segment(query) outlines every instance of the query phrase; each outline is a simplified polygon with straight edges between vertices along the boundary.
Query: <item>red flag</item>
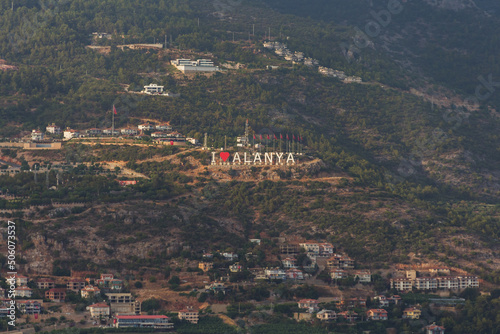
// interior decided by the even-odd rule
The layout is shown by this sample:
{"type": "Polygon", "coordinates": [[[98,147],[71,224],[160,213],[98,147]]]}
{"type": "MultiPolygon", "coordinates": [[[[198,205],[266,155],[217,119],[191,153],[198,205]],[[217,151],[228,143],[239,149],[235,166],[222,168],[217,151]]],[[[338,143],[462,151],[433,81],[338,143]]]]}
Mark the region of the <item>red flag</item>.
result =
{"type": "Polygon", "coordinates": [[[281,133],[280,134],[280,139],[283,139],[283,137],[281,133]]]}
{"type": "Polygon", "coordinates": [[[253,136],[254,141],[256,138],[255,133],[253,136]]]}
{"type": "Polygon", "coordinates": [[[262,134],[260,134],[260,140],[262,140],[262,134]]]}
{"type": "Polygon", "coordinates": [[[269,141],[270,137],[269,134],[267,134],[267,138],[269,141]]]}
{"type": "Polygon", "coordinates": [[[287,133],[286,138],[288,141],[289,139],[289,137],[287,133]]]}
{"type": "Polygon", "coordinates": [[[274,139],[277,140],[277,138],[275,134],[272,135],[274,135],[274,139]]]}
{"type": "Polygon", "coordinates": [[[115,115],[117,115],[117,111],[115,107],[115,105],[113,105],[113,111],[115,115]]]}
{"type": "Polygon", "coordinates": [[[295,140],[296,139],[294,133],[293,136],[293,140],[295,140]]]}

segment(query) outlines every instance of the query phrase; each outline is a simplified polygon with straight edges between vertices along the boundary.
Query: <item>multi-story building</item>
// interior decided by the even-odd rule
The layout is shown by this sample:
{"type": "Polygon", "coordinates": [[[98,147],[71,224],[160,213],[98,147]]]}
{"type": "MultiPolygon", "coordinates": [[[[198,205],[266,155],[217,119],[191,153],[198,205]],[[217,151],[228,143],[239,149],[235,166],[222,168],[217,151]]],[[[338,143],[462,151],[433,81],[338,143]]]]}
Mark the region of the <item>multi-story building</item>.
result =
{"type": "Polygon", "coordinates": [[[354,269],[354,262],[351,258],[346,255],[336,254],[333,255],[333,256],[329,258],[327,262],[327,266],[332,269],[333,268],[335,268],[354,269]]]}
{"type": "Polygon", "coordinates": [[[55,281],[51,279],[47,278],[39,278],[36,283],[39,290],[40,289],[50,289],[55,287],[55,281]]]}
{"type": "Polygon", "coordinates": [[[107,136],[118,136],[120,135],[120,131],[116,129],[114,131],[111,127],[111,129],[103,129],[102,131],[102,135],[107,136]]]}
{"type": "Polygon", "coordinates": [[[16,280],[16,286],[18,287],[23,286],[27,286],[28,282],[28,277],[21,275],[17,275],[15,276],[16,280]]]}
{"type": "Polygon", "coordinates": [[[415,279],[415,288],[421,290],[436,290],[438,287],[438,282],[436,278],[426,277],[420,277],[415,279]]]}
{"type": "Polygon", "coordinates": [[[156,129],[160,131],[169,132],[167,131],[172,131],[172,126],[166,123],[162,123],[164,124],[159,124],[155,126],[156,129]]]}
{"type": "Polygon", "coordinates": [[[353,322],[357,320],[358,319],[358,315],[356,312],[352,311],[344,311],[337,314],[339,315],[337,316],[342,317],[349,322],[353,322]]]}
{"type": "Polygon", "coordinates": [[[19,311],[24,314],[40,314],[41,312],[42,307],[40,302],[35,300],[17,300],[16,302],[16,306],[19,311]]]}
{"type": "Polygon", "coordinates": [[[46,128],[46,132],[53,134],[57,134],[55,135],[61,134],[61,128],[53,123],[52,124],[47,126],[46,128]]]}
{"type": "Polygon", "coordinates": [[[281,254],[288,255],[293,255],[298,254],[300,250],[300,246],[297,244],[292,244],[282,243],[284,244],[280,244],[280,250],[281,254]]]}
{"type": "Polygon", "coordinates": [[[98,288],[91,285],[87,286],[82,289],[81,290],[81,297],[84,298],[91,298],[97,295],[99,295],[101,290],[98,288]]]}
{"type": "Polygon", "coordinates": [[[173,329],[173,323],[169,322],[169,318],[164,315],[116,315],[114,321],[114,327],[119,328],[130,327],[143,328],[166,329],[173,329]]]}
{"type": "Polygon", "coordinates": [[[315,312],[319,310],[319,302],[318,300],[310,299],[303,299],[298,301],[298,307],[300,308],[307,309],[310,311],[315,312]]]}
{"type": "Polygon", "coordinates": [[[413,288],[413,280],[405,278],[397,278],[395,279],[391,279],[390,281],[390,285],[391,289],[396,289],[400,291],[411,291],[413,288]]]}
{"type": "Polygon", "coordinates": [[[59,302],[64,302],[66,295],[66,289],[62,288],[52,288],[45,292],[45,298],[52,300],[50,301],[59,302]]]}
{"type": "Polygon", "coordinates": [[[123,285],[123,281],[118,279],[115,279],[113,274],[101,274],[101,278],[96,280],[95,283],[96,284],[101,288],[110,291],[119,291],[122,289],[123,285]]]}
{"type": "Polygon", "coordinates": [[[26,286],[20,286],[15,288],[15,296],[18,297],[24,297],[31,298],[32,296],[32,289],[26,286]]]}
{"type": "Polygon", "coordinates": [[[347,278],[348,275],[346,271],[342,269],[339,269],[335,268],[337,269],[332,269],[330,272],[330,277],[333,279],[340,279],[347,278]]]}
{"type": "Polygon", "coordinates": [[[305,241],[307,242],[300,243],[299,246],[304,249],[307,253],[315,254],[319,254],[320,252],[320,246],[317,242],[313,241],[305,241]]]}
{"type": "Polygon", "coordinates": [[[160,86],[152,83],[144,87],[143,93],[155,95],[162,94],[164,89],[164,86],[160,86]]]}
{"type": "Polygon", "coordinates": [[[371,281],[371,272],[368,270],[361,270],[356,272],[355,271],[354,277],[355,279],[359,279],[359,282],[362,283],[370,283],[371,281]]]}
{"type": "Polygon", "coordinates": [[[142,131],[153,131],[155,128],[152,124],[148,123],[143,123],[145,124],[140,124],[138,127],[139,130],[142,131]]]}
{"type": "Polygon", "coordinates": [[[294,258],[289,257],[287,258],[286,258],[281,261],[283,266],[285,269],[296,268],[296,259],[294,258]]]}
{"type": "Polygon", "coordinates": [[[85,132],[88,137],[97,137],[102,135],[102,130],[97,128],[89,128],[91,129],[87,129],[85,132]]]}
{"type": "Polygon", "coordinates": [[[285,270],[278,268],[266,268],[264,271],[264,273],[268,279],[275,280],[285,280],[286,278],[286,274],[285,270]]]}
{"type": "Polygon", "coordinates": [[[211,270],[213,267],[213,263],[209,262],[199,262],[198,267],[200,269],[205,272],[211,270]]]}
{"type": "Polygon", "coordinates": [[[138,128],[130,127],[126,127],[128,128],[122,128],[120,131],[122,135],[137,135],[139,132],[138,128]]]}
{"type": "Polygon", "coordinates": [[[321,256],[328,257],[333,255],[335,250],[335,246],[334,248],[333,245],[329,243],[320,243],[319,246],[319,256],[321,256]]]}
{"type": "Polygon", "coordinates": [[[322,321],[334,321],[337,319],[337,315],[335,311],[325,309],[320,311],[316,314],[316,317],[322,321]]]}
{"type": "Polygon", "coordinates": [[[104,303],[97,303],[91,305],[86,308],[90,313],[92,318],[110,317],[110,306],[104,303]]]}
{"type": "Polygon", "coordinates": [[[80,133],[79,131],[68,128],[63,132],[63,138],[69,140],[69,139],[78,138],[80,137],[80,133]]]}
{"type": "Polygon", "coordinates": [[[177,59],[171,61],[171,64],[175,66],[179,70],[184,73],[197,72],[211,72],[218,71],[219,67],[214,65],[213,61],[209,59],[199,59],[195,61],[188,59],[177,59]]]}
{"type": "Polygon", "coordinates": [[[81,280],[71,280],[67,282],[67,289],[76,292],[78,292],[85,287],[85,281],[81,280]]]}
{"type": "Polygon", "coordinates": [[[405,319],[419,319],[421,315],[421,310],[411,307],[412,308],[407,308],[403,311],[403,315],[402,318],[405,319]]]}
{"type": "Polygon", "coordinates": [[[388,314],[386,310],[382,309],[371,309],[367,311],[367,318],[371,320],[387,320],[388,318],[388,314]]]}
{"type": "Polygon", "coordinates": [[[287,279],[296,280],[302,280],[304,279],[304,275],[302,271],[298,269],[294,268],[292,268],[286,271],[286,277],[287,279]]]}
{"type": "Polygon", "coordinates": [[[199,320],[199,315],[198,311],[193,310],[193,308],[191,307],[187,307],[187,308],[178,312],[178,318],[181,320],[185,320],[195,324],[197,324],[199,320]]]}
{"type": "Polygon", "coordinates": [[[44,138],[44,133],[38,130],[32,130],[31,136],[31,140],[34,141],[42,141],[44,138]]]}
{"type": "Polygon", "coordinates": [[[141,310],[141,306],[140,302],[134,299],[131,293],[107,293],[106,295],[108,298],[110,305],[111,313],[128,314],[140,314],[141,310]]]}

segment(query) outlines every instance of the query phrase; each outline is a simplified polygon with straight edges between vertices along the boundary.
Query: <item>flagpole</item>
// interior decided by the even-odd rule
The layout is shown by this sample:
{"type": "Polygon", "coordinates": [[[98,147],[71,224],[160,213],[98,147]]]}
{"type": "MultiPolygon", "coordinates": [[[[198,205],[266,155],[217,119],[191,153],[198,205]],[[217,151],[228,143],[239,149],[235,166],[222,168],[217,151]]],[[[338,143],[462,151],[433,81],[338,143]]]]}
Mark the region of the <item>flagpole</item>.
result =
{"type": "Polygon", "coordinates": [[[112,117],[112,138],[114,135],[114,121],[115,109],[113,104],[112,117]]]}

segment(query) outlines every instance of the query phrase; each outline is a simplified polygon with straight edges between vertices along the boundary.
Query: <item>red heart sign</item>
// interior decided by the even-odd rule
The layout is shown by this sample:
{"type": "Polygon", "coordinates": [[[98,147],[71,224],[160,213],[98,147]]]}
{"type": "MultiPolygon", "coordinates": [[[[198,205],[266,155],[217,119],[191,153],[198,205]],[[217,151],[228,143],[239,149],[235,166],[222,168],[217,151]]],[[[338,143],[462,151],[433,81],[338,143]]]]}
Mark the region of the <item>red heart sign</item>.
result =
{"type": "Polygon", "coordinates": [[[231,155],[227,152],[221,152],[220,155],[221,158],[225,163],[226,161],[229,157],[231,155]]]}

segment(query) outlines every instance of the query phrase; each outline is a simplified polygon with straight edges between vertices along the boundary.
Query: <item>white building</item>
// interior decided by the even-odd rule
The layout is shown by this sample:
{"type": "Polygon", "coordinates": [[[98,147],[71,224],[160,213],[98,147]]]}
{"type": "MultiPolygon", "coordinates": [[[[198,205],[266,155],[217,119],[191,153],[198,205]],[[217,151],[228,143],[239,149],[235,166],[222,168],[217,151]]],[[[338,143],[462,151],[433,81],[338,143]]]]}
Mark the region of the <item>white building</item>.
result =
{"type": "Polygon", "coordinates": [[[210,72],[219,71],[219,67],[214,65],[213,61],[209,59],[199,59],[195,61],[188,59],[177,59],[171,61],[171,64],[175,66],[176,68],[184,73],[197,72],[210,72]]]}
{"type": "Polygon", "coordinates": [[[286,278],[286,274],[285,270],[278,268],[266,268],[264,272],[264,273],[268,279],[283,280],[287,279],[286,278]]]}
{"type": "Polygon", "coordinates": [[[221,254],[225,259],[231,261],[238,260],[238,254],[230,252],[226,252],[221,254]]]}
{"type": "Polygon", "coordinates": [[[282,264],[285,269],[296,268],[296,260],[293,258],[286,258],[282,260],[282,264]]]}
{"type": "Polygon", "coordinates": [[[160,86],[156,84],[151,83],[150,85],[144,86],[143,94],[144,93],[153,95],[156,94],[162,94],[164,89],[164,86],[160,86]]]}
{"type": "Polygon", "coordinates": [[[148,123],[145,123],[140,125],[139,124],[138,129],[141,131],[151,131],[155,129],[155,128],[152,124],[148,123]]]}
{"type": "Polygon", "coordinates": [[[41,131],[37,130],[32,130],[31,137],[32,141],[42,141],[44,139],[44,135],[41,131]]]}
{"type": "Polygon", "coordinates": [[[31,298],[32,296],[32,289],[26,286],[20,286],[15,289],[15,296],[18,297],[24,297],[31,298]]]}
{"type": "Polygon", "coordinates": [[[79,131],[68,128],[63,132],[63,136],[65,140],[66,139],[79,138],[80,136],[80,135],[79,131]]]}
{"type": "Polygon", "coordinates": [[[110,306],[106,304],[102,303],[96,303],[98,304],[93,304],[89,306],[88,305],[86,309],[91,312],[90,313],[92,318],[109,317],[110,315],[110,306]]]}
{"type": "Polygon", "coordinates": [[[151,137],[154,138],[164,138],[168,136],[168,134],[164,132],[158,132],[160,131],[151,133],[151,137]]]}
{"type": "Polygon", "coordinates": [[[140,131],[136,128],[131,127],[127,128],[122,128],[120,131],[122,135],[137,135],[139,132],[140,131]]]}
{"type": "Polygon", "coordinates": [[[188,137],[187,139],[186,137],[186,141],[187,141],[193,145],[198,145],[199,143],[199,141],[195,138],[188,137]]]}
{"type": "Polygon", "coordinates": [[[360,283],[370,283],[371,281],[371,272],[368,270],[360,270],[362,271],[357,271],[354,276],[355,279],[358,278],[360,283]]]}
{"type": "Polygon", "coordinates": [[[120,133],[120,131],[115,129],[116,130],[108,129],[103,129],[102,132],[103,135],[108,136],[118,136],[120,133]]]}
{"type": "Polygon", "coordinates": [[[46,132],[54,134],[60,134],[61,132],[61,128],[53,123],[52,124],[47,126],[46,128],[46,132]]]}
{"type": "Polygon", "coordinates": [[[156,129],[160,131],[172,131],[172,126],[168,124],[164,123],[166,124],[159,124],[155,126],[156,129]]]}
{"type": "Polygon", "coordinates": [[[301,243],[298,245],[303,248],[304,248],[307,253],[319,254],[320,250],[320,246],[318,243],[310,241],[305,241],[307,242],[301,243]]]}

